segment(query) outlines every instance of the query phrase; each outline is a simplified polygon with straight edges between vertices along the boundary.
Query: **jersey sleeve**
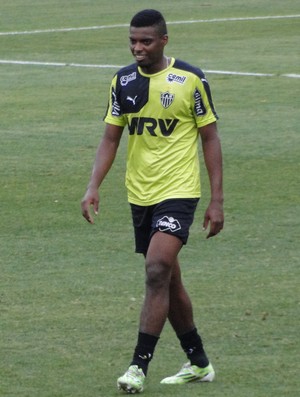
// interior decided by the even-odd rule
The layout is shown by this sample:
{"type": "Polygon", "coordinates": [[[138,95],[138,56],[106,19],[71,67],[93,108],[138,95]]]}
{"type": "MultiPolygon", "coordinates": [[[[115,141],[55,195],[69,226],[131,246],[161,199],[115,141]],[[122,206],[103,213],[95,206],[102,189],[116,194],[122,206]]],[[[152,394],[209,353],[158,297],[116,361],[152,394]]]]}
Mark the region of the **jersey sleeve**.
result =
{"type": "Polygon", "coordinates": [[[117,86],[117,74],[116,74],[113,79],[110,87],[108,104],[106,113],[104,117],[104,121],[109,124],[116,125],[122,127],[124,127],[127,123],[126,117],[123,115],[121,107],[120,99],[119,99],[116,86],[117,86]]]}
{"type": "Polygon", "coordinates": [[[193,111],[197,127],[199,128],[214,122],[218,119],[217,113],[216,113],[212,99],[210,88],[207,80],[204,75],[202,76],[197,76],[195,83],[195,87],[193,91],[192,103],[193,105],[193,111]]]}

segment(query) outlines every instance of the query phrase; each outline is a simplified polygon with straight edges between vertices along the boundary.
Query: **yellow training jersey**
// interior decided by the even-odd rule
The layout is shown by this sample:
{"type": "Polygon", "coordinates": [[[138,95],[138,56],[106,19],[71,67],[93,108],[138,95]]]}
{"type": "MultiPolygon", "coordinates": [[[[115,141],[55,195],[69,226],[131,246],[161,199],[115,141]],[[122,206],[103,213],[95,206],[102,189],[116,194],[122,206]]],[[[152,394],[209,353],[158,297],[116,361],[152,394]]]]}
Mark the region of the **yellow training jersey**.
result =
{"type": "Polygon", "coordinates": [[[104,119],[106,123],[125,127],[127,124],[129,130],[126,179],[126,185],[128,192],[128,202],[135,204],[145,206],[151,205],[172,198],[200,198],[200,174],[198,152],[198,128],[214,122],[217,118],[212,101],[209,86],[202,71],[182,61],[172,59],[169,67],[158,73],[149,75],[144,74],[136,64],[125,67],[118,71],[112,80],[109,103],[106,115],[104,119]]]}

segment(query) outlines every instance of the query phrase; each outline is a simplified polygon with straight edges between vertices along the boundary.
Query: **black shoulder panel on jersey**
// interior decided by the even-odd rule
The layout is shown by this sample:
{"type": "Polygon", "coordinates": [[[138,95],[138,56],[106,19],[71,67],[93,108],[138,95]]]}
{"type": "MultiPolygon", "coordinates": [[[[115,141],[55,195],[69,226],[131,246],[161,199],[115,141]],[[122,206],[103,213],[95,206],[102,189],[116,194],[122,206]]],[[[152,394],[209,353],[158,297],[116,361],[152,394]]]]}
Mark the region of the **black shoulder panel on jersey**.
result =
{"type": "Polygon", "coordinates": [[[199,68],[193,66],[186,62],[176,59],[174,64],[173,67],[176,68],[186,71],[190,72],[198,76],[200,79],[205,78],[204,72],[199,68]]]}
{"type": "Polygon", "coordinates": [[[121,69],[117,73],[116,96],[121,109],[122,114],[134,113],[139,112],[142,108],[148,102],[149,96],[149,90],[150,78],[143,76],[138,72],[137,64],[132,64],[121,69]]]}
{"type": "Polygon", "coordinates": [[[215,110],[212,98],[210,87],[206,79],[204,72],[199,68],[195,67],[191,65],[186,62],[179,60],[176,59],[174,63],[174,68],[190,72],[194,74],[199,77],[202,82],[208,98],[211,109],[217,119],[218,119],[218,116],[215,110]]]}
{"type": "Polygon", "coordinates": [[[132,63],[132,64],[125,66],[118,70],[119,71],[115,74],[121,74],[121,75],[125,74],[125,75],[133,71],[136,71],[137,70],[137,66],[136,63],[132,63]]]}

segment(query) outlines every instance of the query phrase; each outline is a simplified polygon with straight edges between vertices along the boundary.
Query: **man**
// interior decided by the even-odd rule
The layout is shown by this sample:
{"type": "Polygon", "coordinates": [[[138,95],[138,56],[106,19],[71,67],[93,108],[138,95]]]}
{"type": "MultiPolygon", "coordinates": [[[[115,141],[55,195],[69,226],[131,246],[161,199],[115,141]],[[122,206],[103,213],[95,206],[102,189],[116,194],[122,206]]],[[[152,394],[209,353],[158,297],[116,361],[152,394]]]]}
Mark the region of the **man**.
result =
{"type": "Polygon", "coordinates": [[[98,189],[113,163],[124,128],[127,124],[129,131],[126,180],[135,233],[136,251],[145,256],[145,297],[141,312],[137,344],[128,370],[117,380],[118,388],[128,393],[142,392],[149,363],[153,356],[156,344],[168,318],[189,360],[178,373],[161,381],[167,384],[183,384],[192,380],[213,381],[215,372],[207,357],[193,319],[192,304],[182,283],[178,255],[183,245],[187,242],[189,231],[200,195],[199,161],[197,152],[199,135],[202,143],[205,162],[210,181],[211,199],[205,214],[203,228],[209,228],[207,238],[217,235],[223,227],[222,156],[216,124],[216,116],[208,84],[202,71],[184,62],[164,56],[164,49],[168,41],[166,23],[161,13],[155,10],[143,10],[134,16],[130,25],[130,48],[136,63],[118,70],[112,81],[109,102],[105,119],[106,125],[103,137],[98,148],[90,181],[82,203],[82,213],[89,223],[94,222],[89,210],[91,204],[97,215],[99,202],[98,189]]]}

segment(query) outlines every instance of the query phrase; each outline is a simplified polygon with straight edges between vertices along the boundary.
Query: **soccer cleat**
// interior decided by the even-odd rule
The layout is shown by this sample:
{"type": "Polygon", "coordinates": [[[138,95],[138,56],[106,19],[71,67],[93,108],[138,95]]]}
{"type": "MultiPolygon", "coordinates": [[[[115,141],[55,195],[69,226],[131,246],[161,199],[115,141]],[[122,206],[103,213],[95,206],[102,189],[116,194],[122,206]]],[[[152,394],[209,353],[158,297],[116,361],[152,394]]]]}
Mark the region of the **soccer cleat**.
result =
{"type": "Polygon", "coordinates": [[[191,365],[189,361],[188,363],[184,364],[178,373],[173,376],[168,377],[163,379],[160,383],[165,384],[179,384],[179,385],[194,381],[199,382],[212,382],[215,376],[215,372],[211,364],[204,368],[199,367],[195,365],[191,365]]]}
{"type": "Polygon", "coordinates": [[[143,385],[145,380],[145,376],[142,369],[138,368],[138,366],[136,365],[131,365],[125,373],[124,375],[119,378],[118,377],[117,383],[118,389],[121,390],[125,391],[126,393],[131,394],[139,393],[143,391],[143,385]]]}

